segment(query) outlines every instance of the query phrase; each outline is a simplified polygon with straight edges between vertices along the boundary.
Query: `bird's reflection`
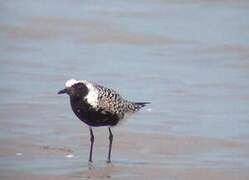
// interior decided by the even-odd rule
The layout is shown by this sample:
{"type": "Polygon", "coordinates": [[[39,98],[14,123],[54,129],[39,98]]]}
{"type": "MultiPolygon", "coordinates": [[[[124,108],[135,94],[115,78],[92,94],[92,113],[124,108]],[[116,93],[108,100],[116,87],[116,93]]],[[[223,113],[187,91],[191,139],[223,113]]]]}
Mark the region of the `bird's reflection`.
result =
{"type": "Polygon", "coordinates": [[[75,177],[92,179],[101,178],[108,178],[108,179],[112,178],[113,173],[116,171],[114,165],[110,163],[103,164],[99,165],[101,164],[92,163],[88,163],[88,164],[87,168],[73,175],[75,177]]]}

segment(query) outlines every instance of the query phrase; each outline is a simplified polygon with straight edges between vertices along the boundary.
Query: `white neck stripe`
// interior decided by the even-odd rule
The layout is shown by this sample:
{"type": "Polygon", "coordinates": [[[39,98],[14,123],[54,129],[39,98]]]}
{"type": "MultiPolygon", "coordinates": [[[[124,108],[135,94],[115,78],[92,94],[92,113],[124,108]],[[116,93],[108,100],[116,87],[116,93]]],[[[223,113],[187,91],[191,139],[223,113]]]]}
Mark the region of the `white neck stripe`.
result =
{"type": "Polygon", "coordinates": [[[90,104],[94,107],[97,107],[98,101],[98,91],[93,85],[93,84],[85,80],[78,80],[71,78],[73,79],[69,79],[65,84],[66,87],[69,88],[73,86],[73,85],[78,83],[80,82],[85,84],[88,89],[89,92],[88,93],[85,98],[89,104],[90,104]]]}

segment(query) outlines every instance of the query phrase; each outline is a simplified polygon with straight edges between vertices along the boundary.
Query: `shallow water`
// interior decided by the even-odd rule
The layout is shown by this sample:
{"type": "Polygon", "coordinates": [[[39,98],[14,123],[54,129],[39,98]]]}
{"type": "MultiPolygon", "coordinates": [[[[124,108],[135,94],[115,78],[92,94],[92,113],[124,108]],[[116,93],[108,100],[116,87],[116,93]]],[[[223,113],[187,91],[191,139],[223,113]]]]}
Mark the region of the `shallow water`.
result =
{"type": "Polygon", "coordinates": [[[0,10],[0,118],[0,179],[82,179],[86,178],[103,179],[248,179],[249,157],[249,120],[249,41],[248,2],[243,0],[237,1],[180,1],[163,0],[107,1],[100,0],[90,1],[69,0],[55,1],[33,1],[29,0],[19,1],[12,0],[1,2],[0,10]],[[105,128],[95,129],[96,142],[94,152],[94,164],[88,166],[89,134],[87,127],[75,118],[70,109],[68,98],[55,94],[64,86],[64,82],[71,77],[90,80],[116,89],[126,98],[136,101],[151,101],[150,105],[121,126],[114,128],[113,165],[106,165],[105,161],[107,153],[108,135],[105,128]]]}

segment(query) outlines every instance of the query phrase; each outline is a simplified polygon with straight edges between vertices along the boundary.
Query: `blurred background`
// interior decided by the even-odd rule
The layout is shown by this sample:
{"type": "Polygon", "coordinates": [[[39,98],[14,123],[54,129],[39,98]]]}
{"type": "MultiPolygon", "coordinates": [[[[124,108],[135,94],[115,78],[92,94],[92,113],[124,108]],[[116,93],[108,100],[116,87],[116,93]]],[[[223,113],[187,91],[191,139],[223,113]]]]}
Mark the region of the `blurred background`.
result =
{"type": "Polygon", "coordinates": [[[245,0],[234,1],[230,0],[125,0],[91,0],[45,0],[41,1],[21,0],[0,1],[0,179],[128,179],[249,179],[249,118],[249,7],[249,2],[245,0]],[[105,128],[95,129],[94,168],[89,169],[87,161],[89,149],[89,134],[87,126],[79,121],[71,110],[68,97],[57,95],[57,91],[63,88],[66,80],[71,78],[86,79],[115,89],[126,98],[135,101],[148,101],[152,103],[121,126],[114,128],[113,165],[105,165],[108,145],[108,133],[105,128]]]}

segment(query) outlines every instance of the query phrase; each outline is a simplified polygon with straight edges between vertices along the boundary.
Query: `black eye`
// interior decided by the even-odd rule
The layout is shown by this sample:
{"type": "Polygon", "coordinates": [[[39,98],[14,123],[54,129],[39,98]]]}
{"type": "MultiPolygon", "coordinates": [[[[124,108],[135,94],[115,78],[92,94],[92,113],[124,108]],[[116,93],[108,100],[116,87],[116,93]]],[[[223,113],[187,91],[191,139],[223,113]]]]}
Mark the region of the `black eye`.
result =
{"type": "Polygon", "coordinates": [[[78,84],[74,84],[72,87],[72,88],[75,94],[76,92],[77,94],[78,95],[85,96],[88,92],[88,90],[86,86],[84,85],[86,84],[80,83],[76,83],[78,84]]]}
{"type": "Polygon", "coordinates": [[[85,87],[83,84],[77,83],[79,84],[75,84],[73,87],[76,89],[81,89],[85,87]]]}

